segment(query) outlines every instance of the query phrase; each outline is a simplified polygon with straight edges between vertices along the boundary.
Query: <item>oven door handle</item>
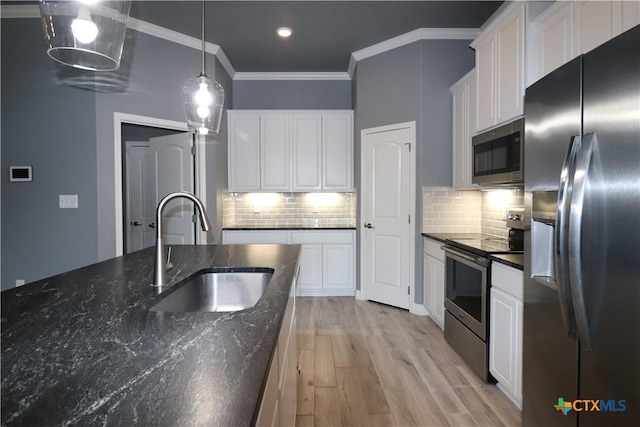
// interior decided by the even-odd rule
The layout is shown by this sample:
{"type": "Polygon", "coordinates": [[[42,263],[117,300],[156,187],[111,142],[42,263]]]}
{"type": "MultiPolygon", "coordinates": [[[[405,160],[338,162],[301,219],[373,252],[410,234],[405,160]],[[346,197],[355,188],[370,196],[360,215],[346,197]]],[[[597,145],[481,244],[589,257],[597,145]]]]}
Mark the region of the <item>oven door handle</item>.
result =
{"type": "Polygon", "coordinates": [[[454,249],[448,246],[440,246],[446,253],[455,257],[461,258],[465,260],[484,267],[488,267],[490,263],[488,259],[478,256],[473,256],[468,254],[454,249]]]}

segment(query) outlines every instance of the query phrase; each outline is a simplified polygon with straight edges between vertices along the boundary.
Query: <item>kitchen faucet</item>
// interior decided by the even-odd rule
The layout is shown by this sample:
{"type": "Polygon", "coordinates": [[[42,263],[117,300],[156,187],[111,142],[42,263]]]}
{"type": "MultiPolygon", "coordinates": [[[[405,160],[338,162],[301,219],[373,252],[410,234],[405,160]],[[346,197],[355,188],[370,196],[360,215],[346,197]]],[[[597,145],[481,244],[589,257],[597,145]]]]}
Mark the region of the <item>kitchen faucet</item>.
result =
{"type": "Polygon", "coordinates": [[[193,201],[198,210],[203,231],[210,231],[211,224],[203,204],[196,196],[188,192],[180,191],[171,193],[165,196],[159,203],[156,210],[156,245],[155,256],[154,279],[152,286],[158,288],[163,288],[166,284],[167,263],[165,265],[164,248],[164,244],[162,239],[163,227],[163,212],[164,208],[168,202],[176,198],[186,198],[193,201]]]}

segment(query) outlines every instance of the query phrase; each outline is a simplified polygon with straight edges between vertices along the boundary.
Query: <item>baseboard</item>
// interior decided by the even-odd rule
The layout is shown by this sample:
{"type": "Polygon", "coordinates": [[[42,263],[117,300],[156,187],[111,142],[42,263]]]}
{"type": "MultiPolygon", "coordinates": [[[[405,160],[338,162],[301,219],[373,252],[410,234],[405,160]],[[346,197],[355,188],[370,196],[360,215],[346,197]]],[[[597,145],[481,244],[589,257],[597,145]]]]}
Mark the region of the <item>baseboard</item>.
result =
{"type": "Polygon", "coordinates": [[[348,296],[353,297],[357,291],[347,289],[343,290],[337,289],[338,290],[332,289],[327,289],[305,290],[298,288],[298,296],[305,297],[318,297],[341,296],[348,296]]]}
{"type": "Polygon", "coordinates": [[[419,303],[412,302],[410,306],[410,313],[417,315],[423,316],[427,316],[430,314],[429,313],[422,304],[417,304],[419,303]]]}

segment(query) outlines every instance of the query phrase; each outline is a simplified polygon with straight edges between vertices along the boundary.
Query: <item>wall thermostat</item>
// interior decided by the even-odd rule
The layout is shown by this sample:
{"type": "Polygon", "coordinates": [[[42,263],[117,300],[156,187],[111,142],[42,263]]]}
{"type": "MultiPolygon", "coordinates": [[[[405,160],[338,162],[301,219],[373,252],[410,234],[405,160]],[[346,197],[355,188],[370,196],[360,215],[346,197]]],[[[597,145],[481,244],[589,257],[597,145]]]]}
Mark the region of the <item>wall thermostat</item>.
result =
{"type": "Polygon", "coordinates": [[[23,182],[32,181],[32,166],[10,166],[10,182],[23,182]]]}

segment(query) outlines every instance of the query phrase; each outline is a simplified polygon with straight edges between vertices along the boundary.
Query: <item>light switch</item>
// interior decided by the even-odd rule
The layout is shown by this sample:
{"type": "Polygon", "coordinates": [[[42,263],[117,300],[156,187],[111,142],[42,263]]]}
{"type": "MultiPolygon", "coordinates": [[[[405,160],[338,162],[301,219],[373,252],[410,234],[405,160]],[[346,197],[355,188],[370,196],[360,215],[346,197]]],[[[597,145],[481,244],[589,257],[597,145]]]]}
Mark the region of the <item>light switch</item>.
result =
{"type": "Polygon", "coordinates": [[[59,207],[62,208],[78,208],[78,195],[59,195],[59,207]]]}

